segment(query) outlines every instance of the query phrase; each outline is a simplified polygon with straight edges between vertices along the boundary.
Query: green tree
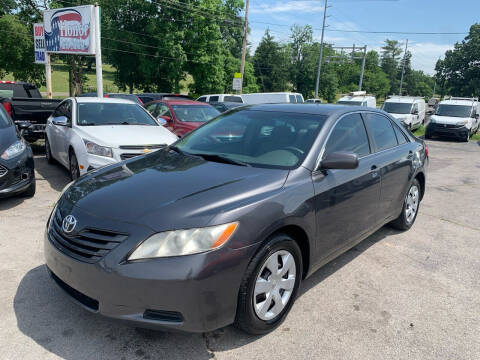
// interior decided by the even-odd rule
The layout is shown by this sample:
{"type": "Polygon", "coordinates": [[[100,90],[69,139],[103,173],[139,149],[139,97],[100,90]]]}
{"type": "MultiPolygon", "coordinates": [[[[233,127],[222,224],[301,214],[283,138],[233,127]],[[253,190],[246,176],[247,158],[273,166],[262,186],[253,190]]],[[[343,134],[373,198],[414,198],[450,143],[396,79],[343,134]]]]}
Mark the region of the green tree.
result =
{"type": "Polygon", "coordinates": [[[385,44],[382,48],[381,67],[387,76],[390,82],[390,92],[393,93],[398,91],[399,81],[398,82],[399,66],[400,56],[402,52],[399,42],[396,40],[392,40],[386,39],[385,44]]]}
{"type": "Polygon", "coordinates": [[[280,91],[284,91],[288,89],[289,79],[289,60],[290,56],[289,51],[289,47],[278,44],[267,29],[264,35],[254,54],[253,61],[254,71],[257,78],[257,82],[262,92],[280,91]]]}
{"type": "Polygon", "coordinates": [[[45,83],[44,70],[44,66],[34,63],[33,32],[32,28],[19,20],[16,15],[5,15],[0,17],[0,28],[2,31],[2,41],[0,41],[0,79],[7,73],[13,74],[14,78],[18,80],[27,81],[34,83],[39,86],[45,83]]]}

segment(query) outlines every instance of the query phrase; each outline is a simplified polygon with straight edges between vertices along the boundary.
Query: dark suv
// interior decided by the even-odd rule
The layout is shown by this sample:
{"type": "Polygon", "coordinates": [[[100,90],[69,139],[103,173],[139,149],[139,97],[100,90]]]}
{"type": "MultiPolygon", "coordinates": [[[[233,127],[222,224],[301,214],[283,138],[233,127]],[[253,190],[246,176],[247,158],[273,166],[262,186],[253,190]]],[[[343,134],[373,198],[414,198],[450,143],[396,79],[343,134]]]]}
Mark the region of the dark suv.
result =
{"type": "Polygon", "coordinates": [[[65,191],[48,220],[45,242],[46,263],[56,283],[86,309],[139,326],[176,329],[199,332],[208,331],[233,323],[247,332],[257,334],[268,332],[280,324],[293,304],[301,281],[325,264],[361,241],[387,223],[405,231],[414,224],[425,189],[425,170],[428,159],[427,147],[385,112],[372,109],[331,105],[284,104],[247,106],[225,113],[206,123],[165,149],[92,172],[79,179],[65,191]]]}

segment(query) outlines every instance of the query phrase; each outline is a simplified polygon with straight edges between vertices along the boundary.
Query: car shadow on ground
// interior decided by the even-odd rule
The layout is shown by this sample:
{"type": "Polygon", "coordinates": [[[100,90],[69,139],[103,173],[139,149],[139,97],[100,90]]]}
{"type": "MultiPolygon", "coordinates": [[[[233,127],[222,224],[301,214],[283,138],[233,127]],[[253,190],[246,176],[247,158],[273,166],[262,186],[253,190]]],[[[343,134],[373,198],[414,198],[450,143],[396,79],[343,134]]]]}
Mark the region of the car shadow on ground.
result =
{"type": "Polygon", "coordinates": [[[45,155],[44,147],[43,143],[37,142],[31,145],[34,154],[35,168],[37,175],[37,181],[47,181],[52,189],[57,191],[61,191],[71,180],[67,169],[65,168],[57,162],[55,162],[52,164],[48,164],[45,155]]]}
{"type": "MultiPolygon", "coordinates": [[[[224,351],[240,347],[257,340],[261,336],[250,336],[231,326],[204,334],[189,334],[135,329],[112,320],[95,315],[74,304],[50,279],[45,266],[41,265],[31,270],[24,276],[19,285],[14,300],[14,309],[20,331],[48,351],[66,359],[77,360],[88,358],[137,359],[158,359],[162,358],[175,359],[210,359],[215,351],[224,351]]],[[[365,240],[323,267],[302,283],[298,296],[303,296],[311,289],[360,255],[370,247],[396,231],[386,226],[365,240]]]]}

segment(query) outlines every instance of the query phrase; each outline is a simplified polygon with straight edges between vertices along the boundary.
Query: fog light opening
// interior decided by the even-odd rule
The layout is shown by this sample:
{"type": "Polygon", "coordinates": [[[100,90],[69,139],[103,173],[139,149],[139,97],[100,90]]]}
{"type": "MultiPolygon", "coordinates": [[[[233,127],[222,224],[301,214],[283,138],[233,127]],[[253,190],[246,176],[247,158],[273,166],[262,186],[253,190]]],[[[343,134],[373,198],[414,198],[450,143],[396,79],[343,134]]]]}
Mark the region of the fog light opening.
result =
{"type": "Polygon", "coordinates": [[[143,317],[146,319],[158,321],[177,323],[182,323],[184,319],[181,313],[173,311],[169,311],[157,310],[148,309],[144,311],[143,317]]]}

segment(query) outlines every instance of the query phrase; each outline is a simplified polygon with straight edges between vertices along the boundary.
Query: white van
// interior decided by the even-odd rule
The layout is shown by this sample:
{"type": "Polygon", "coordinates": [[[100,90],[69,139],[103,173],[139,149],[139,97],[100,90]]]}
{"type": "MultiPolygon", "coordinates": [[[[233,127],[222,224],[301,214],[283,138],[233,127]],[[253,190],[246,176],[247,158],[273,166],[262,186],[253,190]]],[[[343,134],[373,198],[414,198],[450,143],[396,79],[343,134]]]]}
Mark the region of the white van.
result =
{"type": "Polygon", "coordinates": [[[424,123],[426,111],[426,103],[423,97],[396,96],[390,96],[385,102],[382,108],[385,111],[389,113],[411,130],[419,128],[424,123]]]}
{"type": "Polygon", "coordinates": [[[340,98],[337,102],[337,104],[355,106],[360,106],[367,107],[376,108],[376,100],[375,96],[371,95],[367,95],[365,91],[356,91],[348,94],[340,98]]]}
{"type": "Polygon", "coordinates": [[[479,124],[480,104],[477,98],[470,98],[450,97],[450,98],[440,102],[437,107],[435,114],[431,116],[426,129],[425,138],[428,139],[435,135],[441,135],[459,138],[464,141],[468,141],[470,137],[478,131],[480,123],[479,124]]]}
{"type": "Polygon", "coordinates": [[[243,101],[247,104],[255,104],[278,103],[304,103],[304,99],[301,93],[297,93],[285,92],[274,92],[270,93],[258,93],[242,94],[243,101]]]}
{"type": "Polygon", "coordinates": [[[241,96],[240,95],[228,94],[211,94],[207,95],[204,95],[198,98],[196,101],[205,102],[209,102],[207,103],[214,102],[231,102],[242,103],[244,102],[241,96]]]}

